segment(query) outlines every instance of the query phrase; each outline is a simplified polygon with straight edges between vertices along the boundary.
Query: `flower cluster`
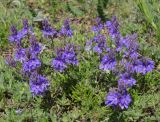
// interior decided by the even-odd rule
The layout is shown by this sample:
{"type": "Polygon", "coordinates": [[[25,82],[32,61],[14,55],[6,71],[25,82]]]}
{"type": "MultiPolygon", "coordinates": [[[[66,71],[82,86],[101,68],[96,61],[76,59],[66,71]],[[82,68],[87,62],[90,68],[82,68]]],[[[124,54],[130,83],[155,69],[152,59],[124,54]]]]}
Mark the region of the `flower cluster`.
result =
{"type": "Polygon", "coordinates": [[[105,104],[111,106],[115,106],[113,107],[119,106],[121,109],[128,108],[128,106],[131,102],[132,100],[130,94],[128,94],[126,90],[120,90],[120,91],[117,89],[111,89],[106,98],[107,100],[106,99],[105,104]]]}
{"type": "MultiPolygon", "coordinates": [[[[154,68],[154,61],[148,58],[142,56],[139,52],[139,45],[137,41],[137,34],[128,35],[124,37],[121,34],[119,30],[119,24],[116,18],[117,17],[113,17],[111,21],[107,21],[104,25],[98,17],[96,20],[96,24],[91,28],[95,35],[91,40],[86,43],[87,50],[93,49],[92,50],[97,53],[100,58],[100,62],[99,69],[104,71],[111,72],[117,79],[117,88],[111,89],[106,97],[105,105],[111,106],[118,107],[122,109],[127,109],[132,100],[131,96],[127,90],[136,84],[136,79],[133,77],[137,74],[141,74],[144,75],[149,72],[151,72],[154,68]],[[108,38],[103,34],[108,33],[108,38]]],[[[22,67],[21,72],[29,78],[30,91],[34,96],[39,95],[43,95],[46,90],[48,90],[49,82],[43,75],[39,74],[40,68],[43,64],[39,58],[39,54],[43,51],[43,46],[37,40],[32,29],[29,25],[27,20],[23,20],[23,27],[19,32],[15,26],[11,26],[11,33],[8,38],[10,42],[15,44],[16,46],[15,54],[13,60],[11,57],[7,57],[7,63],[12,66],[17,67],[16,62],[20,62],[22,67]],[[23,39],[29,39],[29,43],[26,47],[22,43],[23,39]]],[[[57,49],[56,56],[52,59],[51,66],[57,71],[62,72],[66,70],[68,66],[73,65],[75,66],[79,64],[75,47],[73,44],[68,44],[63,48],[57,49]]],[[[43,37],[52,39],[55,37],[63,36],[64,37],[73,37],[73,32],[71,28],[68,20],[65,20],[62,29],[58,30],[52,27],[47,20],[42,21],[43,30],[42,28],[43,37]]]]}
{"type": "Polygon", "coordinates": [[[43,24],[43,30],[42,30],[44,37],[53,37],[57,35],[57,30],[51,27],[51,26],[47,20],[45,20],[41,23],[43,24]]]}
{"type": "Polygon", "coordinates": [[[48,37],[54,38],[52,37],[63,36],[72,37],[73,36],[73,32],[71,28],[70,27],[69,20],[65,20],[63,25],[61,29],[60,31],[59,29],[59,31],[52,27],[47,20],[45,20],[42,22],[43,28],[42,32],[44,36],[45,37],[49,38],[48,37]]]}
{"type": "Polygon", "coordinates": [[[20,43],[22,39],[26,37],[29,33],[31,29],[28,24],[28,20],[24,19],[26,20],[23,20],[23,27],[19,32],[17,29],[13,24],[10,29],[11,34],[8,39],[11,43],[15,42],[16,43],[20,43]]]}
{"type": "Polygon", "coordinates": [[[89,42],[93,44],[91,45],[95,45],[93,47],[93,51],[99,53],[97,54],[101,54],[107,47],[106,44],[106,40],[105,36],[104,36],[100,34],[96,36],[89,42]]]}
{"type": "Polygon", "coordinates": [[[101,20],[98,16],[95,21],[95,24],[92,28],[92,29],[95,33],[99,33],[104,27],[104,26],[101,22],[101,20]]]}
{"type": "Polygon", "coordinates": [[[109,54],[104,55],[104,56],[101,61],[101,63],[99,67],[100,69],[105,71],[110,70],[114,70],[116,66],[117,62],[116,63],[115,51],[113,50],[111,50],[107,53],[109,54]]]}
{"type": "MultiPolygon", "coordinates": [[[[67,66],[72,64],[73,65],[78,65],[78,62],[77,57],[75,51],[74,45],[73,44],[69,44],[63,49],[61,49],[57,50],[56,55],[56,57],[52,59],[52,60],[51,64],[53,68],[57,71],[62,72],[67,68],[67,66]]],[[[45,21],[44,19],[43,24],[43,29],[42,31],[44,36],[47,37],[56,37],[58,36],[71,37],[73,36],[73,32],[70,26],[68,18],[67,20],[65,20],[63,25],[61,29],[59,31],[51,27],[51,26],[46,19],[45,21]]]]}
{"type": "Polygon", "coordinates": [[[69,45],[66,45],[64,49],[61,49],[57,50],[57,53],[55,58],[53,58],[52,63],[52,67],[56,70],[60,72],[62,72],[66,69],[68,65],[78,65],[77,55],[76,54],[74,46],[71,44],[67,44],[69,45]]]}
{"type": "MultiPolygon", "coordinates": [[[[42,65],[42,63],[40,59],[39,60],[39,55],[43,50],[43,45],[38,42],[33,31],[32,32],[32,27],[29,26],[28,21],[27,19],[23,20],[23,27],[19,32],[15,26],[11,26],[11,30],[10,28],[11,33],[8,38],[10,42],[15,44],[16,49],[14,54],[14,58],[8,57],[7,58],[6,63],[12,66],[16,67],[16,62],[20,62],[22,64],[22,68],[21,70],[22,74],[29,78],[30,80],[29,79],[30,90],[33,95],[43,95],[44,92],[48,89],[49,85],[49,81],[43,76],[39,74],[38,75],[39,70],[42,65]],[[22,40],[28,40],[29,42],[29,46],[24,48],[24,46],[22,42],[22,40]]],[[[78,65],[78,62],[74,47],[73,45],[68,45],[62,50],[57,51],[57,57],[52,60],[52,66],[53,66],[55,70],[62,72],[66,69],[68,65],[78,65]]],[[[42,23],[42,29],[43,37],[52,39],[55,37],[61,36],[70,37],[73,35],[73,31],[70,27],[68,19],[64,21],[64,25],[62,27],[59,31],[51,26],[48,21],[49,20],[43,20],[42,23]]]]}
{"type": "Polygon", "coordinates": [[[122,36],[119,30],[119,24],[116,18],[117,17],[113,17],[111,21],[107,21],[103,26],[101,29],[102,25],[99,21],[99,27],[97,24],[96,28],[100,27],[100,29],[95,29],[92,31],[100,32],[97,30],[107,29],[109,35],[108,39],[110,39],[109,43],[106,41],[105,36],[100,33],[96,33],[96,35],[92,40],[92,41],[87,42],[87,47],[89,44],[92,48],[93,46],[93,51],[97,52],[100,54],[101,60],[99,68],[104,71],[110,71],[114,73],[118,79],[118,88],[115,88],[109,91],[108,95],[107,95],[105,103],[109,106],[118,106],[122,109],[127,109],[132,100],[130,95],[131,94],[127,93],[127,89],[132,87],[132,86],[136,84],[136,79],[134,79],[133,75],[139,73],[143,75],[144,75],[149,72],[151,72],[154,68],[154,63],[155,62],[150,59],[144,57],[139,54],[139,46],[137,40],[137,36],[136,34],[128,35],[125,37],[122,36]]]}
{"type": "Polygon", "coordinates": [[[65,20],[63,25],[60,31],[60,34],[65,36],[72,37],[73,36],[73,32],[70,27],[69,22],[68,20],[65,20]]]}
{"type": "Polygon", "coordinates": [[[34,33],[29,30],[29,25],[27,20],[24,20],[23,22],[23,26],[22,30],[18,31],[17,30],[15,27],[16,26],[11,26],[11,30],[12,34],[9,36],[9,40],[10,42],[14,42],[16,46],[16,49],[13,60],[16,62],[20,62],[22,65],[22,70],[21,68],[22,73],[29,77],[30,81],[29,83],[31,92],[34,95],[41,95],[47,90],[49,86],[49,82],[48,81],[45,77],[38,74],[38,70],[41,66],[42,64],[38,56],[41,53],[42,49],[42,45],[37,41],[35,35],[34,37],[34,33]],[[29,46],[26,48],[24,48],[21,42],[26,36],[31,39],[29,41],[29,46]]]}
{"type": "Polygon", "coordinates": [[[32,75],[30,77],[30,82],[29,83],[31,87],[30,88],[31,93],[35,96],[36,95],[42,95],[44,92],[45,91],[47,90],[49,86],[49,82],[48,81],[45,77],[41,75],[36,73],[35,71],[33,74],[32,72],[32,75]]]}

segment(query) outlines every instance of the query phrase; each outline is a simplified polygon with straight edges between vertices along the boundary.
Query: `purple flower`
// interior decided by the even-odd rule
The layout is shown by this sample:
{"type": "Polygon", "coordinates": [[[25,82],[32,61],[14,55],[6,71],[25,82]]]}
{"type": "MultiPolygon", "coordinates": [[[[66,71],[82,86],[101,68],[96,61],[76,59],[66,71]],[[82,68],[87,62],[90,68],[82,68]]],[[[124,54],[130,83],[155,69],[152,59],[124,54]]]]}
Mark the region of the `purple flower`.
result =
{"type": "Polygon", "coordinates": [[[134,61],[133,62],[133,69],[136,73],[140,73],[144,75],[149,72],[151,72],[154,68],[154,61],[150,60],[152,59],[140,58],[142,59],[138,59],[134,61]]]}
{"type": "Polygon", "coordinates": [[[94,26],[93,25],[92,29],[95,33],[99,33],[103,28],[103,24],[98,24],[100,25],[94,26]]]}
{"type": "Polygon", "coordinates": [[[101,42],[105,43],[106,41],[106,37],[104,35],[100,34],[99,34],[93,38],[93,42],[97,43],[101,42]]]}
{"type": "Polygon", "coordinates": [[[96,25],[92,27],[92,29],[95,33],[99,33],[103,28],[104,27],[102,23],[101,24],[101,19],[100,18],[96,18],[95,23],[96,21],[96,25]]]}
{"type": "Polygon", "coordinates": [[[64,24],[61,29],[60,34],[65,36],[72,37],[73,35],[73,33],[70,27],[69,22],[70,21],[66,20],[65,19],[64,24]]]}
{"type": "Polygon", "coordinates": [[[41,51],[42,49],[41,45],[39,43],[35,43],[33,44],[32,44],[30,48],[30,52],[32,56],[33,57],[37,56],[41,51]]]}
{"type": "Polygon", "coordinates": [[[45,20],[41,23],[43,23],[43,30],[42,31],[44,36],[47,37],[52,37],[57,35],[57,31],[53,28],[51,27],[47,20],[45,20]]]}
{"type": "Polygon", "coordinates": [[[63,72],[67,67],[67,66],[64,61],[63,59],[58,58],[54,58],[52,61],[52,66],[56,71],[63,72]]]}
{"type": "Polygon", "coordinates": [[[41,44],[37,42],[36,38],[33,34],[33,36],[31,36],[30,40],[30,44],[29,51],[30,55],[32,58],[37,57],[38,53],[39,55],[42,50],[42,45],[41,44]]]}
{"type": "Polygon", "coordinates": [[[16,51],[14,58],[15,61],[20,61],[21,63],[27,60],[27,58],[26,49],[22,48],[18,48],[16,51]]]}
{"type": "Polygon", "coordinates": [[[121,94],[117,91],[114,89],[112,89],[108,94],[106,98],[105,104],[109,106],[117,106],[119,102],[119,98],[121,94]]]}
{"type": "Polygon", "coordinates": [[[94,47],[93,46],[93,51],[97,52],[97,53],[101,54],[103,50],[104,51],[107,47],[106,44],[106,40],[105,36],[104,36],[100,34],[98,36],[94,37],[93,42],[95,42],[96,43],[94,47]]]}
{"type": "Polygon", "coordinates": [[[132,60],[132,59],[135,60],[139,57],[139,56],[138,52],[137,52],[133,50],[127,50],[129,51],[125,51],[123,57],[128,58],[132,60]]]}
{"type": "Polygon", "coordinates": [[[15,26],[11,26],[10,30],[11,32],[11,34],[8,39],[9,39],[10,43],[11,42],[21,43],[19,42],[28,34],[29,30],[28,20],[26,19],[24,20],[23,21],[23,26],[22,30],[18,31],[15,26]]]}
{"type": "Polygon", "coordinates": [[[99,34],[99,35],[96,36],[91,40],[86,43],[86,48],[90,48],[88,50],[92,48],[93,46],[93,51],[99,53],[97,54],[101,54],[105,49],[106,51],[107,46],[106,45],[106,39],[104,35],[99,34]]]}
{"type": "Polygon", "coordinates": [[[119,24],[115,16],[114,16],[111,21],[108,21],[106,22],[106,26],[112,39],[114,39],[118,36],[120,36],[119,25],[119,24]]]}
{"type": "Polygon", "coordinates": [[[23,26],[22,30],[19,31],[19,33],[22,37],[22,38],[26,37],[26,36],[29,32],[29,26],[28,21],[29,20],[25,19],[23,21],[23,26]]]}
{"type": "Polygon", "coordinates": [[[103,53],[102,52],[102,49],[98,46],[94,46],[93,49],[93,51],[98,53],[99,54],[103,53]]]}
{"type": "Polygon", "coordinates": [[[19,33],[18,32],[15,26],[11,26],[10,30],[11,32],[11,34],[8,39],[11,43],[16,42],[16,43],[20,43],[21,39],[22,39],[22,35],[19,33]]]}
{"type": "Polygon", "coordinates": [[[116,49],[117,52],[121,52],[123,48],[124,44],[123,43],[123,38],[119,30],[119,24],[115,16],[114,16],[111,21],[107,21],[106,24],[106,25],[108,29],[109,35],[110,35],[113,42],[115,43],[116,49]]]}
{"type": "Polygon", "coordinates": [[[115,41],[116,51],[118,52],[122,52],[124,44],[123,43],[123,38],[120,34],[116,36],[115,41]]]}
{"type": "Polygon", "coordinates": [[[127,109],[132,100],[130,94],[124,94],[123,96],[122,94],[119,100],[119,105],[121,109],[127,109]]]}
{"type": "Polygon", "coordinates": [[[26,72],[30,72],[40,67],[41,65],[41,63],[39,59],[34,58],[30,59],[30,60],[23,63],[23,70],[26,72]]]}
{"type": "Polygon", "coordinates": [[[117,62],[116,64],[115,52],[111,50],[111,51],[102,58],[99,68],[102,70],[106,71],[107,70],[114,70],[116,67],[117,62]]]}
{"type": "Polygon", "coordinates": [[[62,55],[62,59],[64,59],[65,63],[68,64],[78,65],[78,62],[76,54],[74,50],[74,46],[72,45],[66,45],[65,49],[62,55]]]}
{"type": "Polygon", "coordinates": [[[29,20],[25,19],[23,21],[23,28],[27,30],[29,27],[28,21],[29,20]]]}
{"type": "Polygon", "coordinates": [[[53,58],[51,64],[53,68],[57,71],[62,72],[67,68],[67,66],[64,59],[63,60],[62,56],[64,52],[64,50],[62,49],[58,49],[60,50],[57,50],[56,54],[56,58],[53,58]]]}
{"type": "Polygon", "coordinates": [[[62,72],[68,67],[66,66],[71,64],[74,65],[78,65],[78,61],[77,56],[74,50],[74,46],[70,44],[67,44],[69,45],[65,45],[67,46],[63,49],[58,50],[57,53],[56,58],[53,58],[52,63],[52,67],[56,68],[54,69],[61,72],[62,72]]]}
{"type": "Polygon", "coordinates": [[[120,75],[120,80],[119,78],[118,82],[119,89],[123,88],[122,89],[124,88],[131,87],[134,85],[135,85],[136,81],[131,75],[130,73],[125,73],[120,75]]]}
{"type": "Polygon", "coordinates": [[[44,76],[34,73],[30,76],[29,86],[30,84],[30,90],[33,96],[39,95],[43,95],[46,90],[48,90],[49,84],[49,82],[44,76]]]}
{"type": "Polygon", "coordinates": [[[39,53],[40,55],[41,49],[42,51],[42,46],[38,43],[33,44],[30,48],[30,52],[33,58],[34,57],[36,57],[39,53]]]}
{"type": "Polygon", "coordinates": [[[111,89],[106,98],[105,104],[108,106],[114,106],[112,107],[118,106],[122,109],[127,109],[132,100],[130,95],[125,91],[119,92],[119,91],[115,89],[111,89]]]}
{"type": "Polygon", "coordinates": [[[127,73],[133,74],[134,73],[133,66],[132,62],[128,61],[127,62],[124,62],[123,61],[121,62],[122,63],[122,65],[127,73]],[[122,62],[123,62],[123,63],[122,62]]]}
{"type": "Polygon", "coordinates": [[[137,34],[131,34],[133,35],[128,35],[124,38],[126,39],[123,39],[123,42],[126,48],[130,51],[138,51],[139,47],[138,43],[137,42],[137,34]]]}

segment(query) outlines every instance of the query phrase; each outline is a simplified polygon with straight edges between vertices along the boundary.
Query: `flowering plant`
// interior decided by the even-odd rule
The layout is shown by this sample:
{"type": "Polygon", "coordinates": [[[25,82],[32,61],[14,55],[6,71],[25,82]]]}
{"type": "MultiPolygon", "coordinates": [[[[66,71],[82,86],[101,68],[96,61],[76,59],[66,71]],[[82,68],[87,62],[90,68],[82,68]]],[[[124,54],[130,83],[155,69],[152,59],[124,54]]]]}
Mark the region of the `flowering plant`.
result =
{"type": "MultiPolygon", "coordinates": [[[[17,30],[15,26],[11,26],[11,33],[9,37],[9,41],[16,46],[16,49],[14,54],[14,58],[12,59],[8,57],[7,64],[12,65],[10,66],[15,66],[17,62],[20,62],[22,66],[21,71],[22,75],[29,78],[29,80],[30,90],[33,96],[40,95],[44,95],[44,94],[48,89],[50,84],[46,77],[40,74],[41,66],[43,65],[41,60],[40,60],[39,56],[43,51],[43,49],[44,45],[38,42],[34,33],[32,27],[29,26],[28,21],[27,19],[23,20],[23,28],[19,31],[17,30]],[[29,45],[26,47],[23,46],[23,40],[25,40],[29,41],[29,45]]],[[[78,61],[76,55],[74,51],[74,45],[69,44],[63,49],[65,50],[61,50],[57,51],[57,57],[53,59],[51,64],[55,70],[62,72],[66,67],[67,69],[67,65],[78,65],[78,61]]],[[[42,21],[43,27],[42,31],[44,39],[45,38],[55,38],[58,36],[66,36],[71,37],[73,34],[69,24],[69,22],[67,19],[64,23],[61,30],[59,31],[52,27],[51,26],[47,20],[42,21]]]]}
{"type": "MultiPolygon", "coordinates": [[[[105,104],[109,106],[118,107],[122,109],[127,109],[129,105],[132,101],[132,97],[127,90],[136,85],[136,79],[133,77],[137,74],[141,74],[144,75],[149,72],[151,72],[154,68],[154,61],[148,58],[142,56],[139,52],[140,49],[137,40],[137,34],[128,35],[124,37],[121,34],[119,28],[119,24],[116,18],[117,17],[113,17],[111,21],[107,21],[104,25],[98,17],[96,20],[96,25],[92,27],[92,30],[95,35],[93,39],[92,39],[86,43],[87,51],[91,50],[98,54],[100,60],[99,69],[103,71],[111,72],[117,79],[117,87],[111,88],[106,98],[105,104]]],[[[43,51],[43,44],[38,42],[34,33],[32,29],[29,25],[27,20],[23,20],[23,26],[22,30],[18,31],[15,26],[11,26],[11,34],[8,40],[16,45],[16,51],[14,55],[14,60],[7,63],[12,65],[17,62],[21,62],[22,66],[21,70],[22,74],[29,78],[30,91],[34,96],[38,95],[42,95],[49,89],[50,83],[47,78],[41,75],[41,68],[43,64],[40,58],[40,55],[43,51]],[[22,42],[23,38],[30,42],[27,47],[24,47],[22,42]]],[[[76,50],[74,45],[67,42],[64,47],[57,49],[55,57],[51,60],[51,67],[56,71],[61,73],[65,71],[70,65],[78,66],[80,62],[78,60],[76,50]]],[[[69,20],[65,20],[64,24],[60,30],[58,30],[52,27],[46,19],[42,23],[43,27],[42,32],[44,38],[49,39],[59,38],[60,36],[72,38],[74,34],[69,24],[69,20]]]]}
{"type": "Polygon", "coordinates": [[[154,68],[154,61],[148,58],[142,56],[139,52],[139,46],[137,40],[137,34],[128,35],[125,37],[122,36],[119,29],[119,24],[116,18],[117,17],[113,17],[111,21],[107,21],[103,26],[99,19],[98,20],[97,25],[92,27],[93,30],[95,34],[95,37],[86,43],[87,48],[89,45],[91,50],[92,48],[94,52],[98,53],[98,54],[100,58],[100,62],[99,69],[105,71],[110,71],[111,73],[115,75],[113,76],[118,78],[117,82],[118,86],[117,88],[112,88],[109,92],[106,98],[105,104],[109,106],[113,106],[114,107],[118,106],[122,109],[127,109],[132,100],[131,95],[127,92],[129,88],[130,88],[135,85],[136,85],[136,80],[133,76],[137,74],[141,74],[144,75],[149,72],[151,72],[154,68]],[[107,34],[103,34],[103,32],[105,32],[108,31],[108,36],[107,34]]]}

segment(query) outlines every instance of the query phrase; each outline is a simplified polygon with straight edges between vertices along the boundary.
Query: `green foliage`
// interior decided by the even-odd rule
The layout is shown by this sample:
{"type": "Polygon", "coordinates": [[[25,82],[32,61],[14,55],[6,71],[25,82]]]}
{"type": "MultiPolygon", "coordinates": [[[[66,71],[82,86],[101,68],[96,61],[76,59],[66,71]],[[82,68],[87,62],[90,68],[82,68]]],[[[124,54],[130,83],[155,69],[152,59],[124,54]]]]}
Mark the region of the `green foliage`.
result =
{"type": "Polygon", "coordinates": [[[75,102],[80,106],[82,107],[80,109],[82,114],[86,116],[86,118],[93,120],[95,119],[96,120],[102,119],[105,115],[107,111],[105,107],[100,107],[101,103],[103,103],[104,98],[105,96],[105,92],[99,90],[101,89],[97,88],[94,88],[86,81],[84,82],[80,82],[82,83],[77,84],[72,93],[72,96],[71,96],[74,101],[75,102]]]}
{"type": "Polygon", "coordinates": [[[97,0],[88,1],[80,0],[76,0],[74,1],[65,3],[67,4],[67,7],[68,11],[72,13],[73,15],[81,17],[87,15],[86,13],[93,15],[93,10],[97,2],[97,0]]]}
{"type": "Polygon", "coordinates": [[[24,2],[17,0],[13,0],[15,1],[0,1],[0,26],[1,24],[0,29],[0,46],[2,49],[6,49],[8,45],[8,37],[10,30],[9,32],[10,25],[14,24],[12,23],[17,23],[17,24],[21,22],[23,20],[21,19],[27,18],[31,18],[31,14],[29,10],[27,9],[26,8],[24,2]]]}
{"type": "MultiPolygon", "coordinates": [[[[63,38],[51,40],[47,39],[41,42],[48,48],[41,53],[40,58],[44,64],[40,71],[47,77],[51,85],[49,90],[44,97],[35,97],[33,98],[29,90],[28,79],[23,78],[17,70],[6,65],[4,58],[0,55],[0,122],[67,122],[84,121],[121,122],[132,122],[147,121],[145,122],[160,121],[160,111],[160,73],[158,67],[160,63],[160,47],[156,37],[148,31],[148,27],[145,23],[141,22],[142,17],[133,6],[131,1],[126,2],[126,0],[118,1],[121,4],[116,4],[117,0],[110,1],[108,0],[93,0],[89,1],[85,0],[71,0],[67,2],[63,0],[40,0],[36,1],[36,7],[30,8],[25,0],[8,0],[0,2],[0,46],[2,50],[7,52],[11,47],[8,46],[9,25],[16,24],[18,28],[22,28],[20,23],[23,18],[34,19],[33,23],[30,21],[34,27],[36,36],[41,39],[40,29],[36,26],[39,21],[47,16],[52,19],[61,18],[56,21],[53,26],[59,29],[62,26],[63,18],[68,18],[71,16],[83,17],[85,19],[76,23],[73,20],[72,26],[73,30],[77,30],[72,39],[68,38],[63,38]],[[87,20],[89,15],[91,19],[98,15],[104,20],[113,14],[117,15],[121,23],[122,29],[121,31],[123,35],[130,34],[135,32],[139,34],[140,50],[142,54],[153,59],[156,62],[155,69],[152,73],[149,73],[145,76],[137,75],[137,83],[135,87],[129,91],[133,97],[133,101],[129,109],[124,111],[114,110],[110,107],[105,106],[104,101],[105,101],[105,97],[110,87],[117,83],[115,78],[111,78],[110,72],[102,72],[98,70],[99,63],[99,58],[94,52],[86,52],[84,48],[86,40],[95,35],[87,32],[90,30],[90,20],[87,20]],[[78,57],[80,63],[78,67],[71,67],[64,73],[55,72],[50,66],[52,58],[55,54],[55,49],[62,46],[67,42],[73,43],[81,47],[77,52],[81,52],[78,57]]],[[[151,2],[137,0],[137,3],[146,17],[147,22],[152,25],[158,34],[159,32],[159,6],[158,1],[155,0],[151,2]]]]}
{"type": "Polygon", "coordinates": [[[144,15],[148,23],[153,27],[156,32],[158,38],[160,39],[160,10],[159,12],[160,8],[160,2],[157,0],[135,0],[136,3],[138,7],[139,7],[141,11],[144,15]]]}
{"type": "Polygon", "coordinates": [[[104,22],[107,18],[104,12],[104,10],[107,6],[109,2],[109,0],[95,0],[89,1],[79,0],[75,0],[77,1],[67,2],[67,7],[68,11],[72,13],[73,15],[77,16],[81,16],[88,15],[85,13],[91,14],[89,15],[94,15],[95,13],[92,12],[96,10],[95,9],[98,11],[96,13],[104,22]]]}
{"type": "Polygon", "coordinates": [[[110,0],[98,0],[97,8],[98,16],[103,20],[101,21],[106,21],[106,16],[104,12],[104,10],[107,5],[109,1],[110,0]]]}
{"type": "Polygon", "coordinates": [[[84,15],[84,13],[78,8],[67,2],[67,7],[68,11],[72,13],[73,15],[80,16],[84,15]]]}
{"type": "Polygon", "coordinates": [[[134,99],[134,103],[128,110],[123,112],[124,117],[126,122],[129,121],[145,121],[149,122],[154,121],[159,121],[160,113],[160,97],[159,92],[155,92],[157,93],[147,93],[143,95],[135,97],[134,99]]]}

